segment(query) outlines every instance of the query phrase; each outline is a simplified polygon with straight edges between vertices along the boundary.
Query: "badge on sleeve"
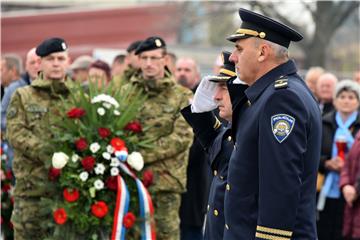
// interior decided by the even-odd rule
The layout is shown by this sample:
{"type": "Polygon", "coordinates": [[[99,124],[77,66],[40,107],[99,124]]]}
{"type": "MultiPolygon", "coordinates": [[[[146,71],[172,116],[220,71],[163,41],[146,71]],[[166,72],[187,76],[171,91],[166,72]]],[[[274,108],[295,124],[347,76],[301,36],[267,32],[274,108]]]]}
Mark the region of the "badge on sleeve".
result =
{"type": "Polygon", "coordinates": [[[282,143],[290,134],[295,124],[295,118],[292,117],[292,116],[285,114],[278,114],[271,117],[271,121],[272,131],[274,136],[279,143],[282,143]]]}

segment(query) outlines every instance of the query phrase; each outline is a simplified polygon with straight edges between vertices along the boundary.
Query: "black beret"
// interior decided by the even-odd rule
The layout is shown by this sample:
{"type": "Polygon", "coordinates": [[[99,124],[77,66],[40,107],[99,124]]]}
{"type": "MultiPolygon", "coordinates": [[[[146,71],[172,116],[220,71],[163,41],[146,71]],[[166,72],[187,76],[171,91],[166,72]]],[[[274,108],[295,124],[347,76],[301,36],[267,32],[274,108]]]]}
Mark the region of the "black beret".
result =
{"type": "Polygon", "coordinates": [[[302,35],[293,29],[285,25],[270,18],[248,10],[241,8],[239,10],[239,14],[242,21],[241,27],[233,34],[226,39],[233,42],[239,39],[242,39],[250,37],[258,37],[278,44],[287,48],[288,48],[291,41],[297,42],[303,39],[302,35]]]}
{"type": "Polygon", "coordinates": [[[128,53],[132,53],[130,52],[135,51],[142,42],[143,41],[138,40],[140,41],[135,41],[130,44],[126,50],[128,53]]]}
{"type": "Polygon", "coordinates": [[[137,55],[145,51],[153,50],[161,48],[164,49],[166,48],[166,44],[164,40],[162,38],[155,36],[151,37],[150,37],[143,41],[138,47],[135,52],[135,55],[137,55]]]}
{"type": "Polygon", "coordinates": [[[44,57],[55,52],[59,52],[66,51],[68,47],[67,46],[66,42],[61,38],[52,38],[44,40],[40,45],[37,46],[36,50],[36,54],[41,57],[44,57]]]}
{"type": "Polygon", "coordinates": [[[223,51],[221,56],[222,58],[223,63],[222,67],[221,67],[218,75],[214,76],[210,76],[210,77],[209,81],[216,82],[225,82],[231,79],[236,77],[235,65],[234,62],[230,61],[230,57],[231,53],[227,51],[223,51]]]}

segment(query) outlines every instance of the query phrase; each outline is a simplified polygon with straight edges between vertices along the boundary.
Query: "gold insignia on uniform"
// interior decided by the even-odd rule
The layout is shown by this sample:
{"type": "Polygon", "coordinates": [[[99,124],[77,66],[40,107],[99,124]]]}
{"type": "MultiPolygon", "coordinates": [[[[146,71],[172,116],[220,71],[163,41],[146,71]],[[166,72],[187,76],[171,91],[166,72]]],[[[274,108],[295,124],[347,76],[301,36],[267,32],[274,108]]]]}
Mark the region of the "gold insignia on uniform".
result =
{"type": "Polygon", "coordinates": [[[261,226],[258,225],[256,229],[256,237],[264,239],[275,240],[290,240],[291,237],[293,232],[274,228],[272,228],[261,226]]]}
{"type": "Polygon", "coordinates": [[[275,89],[279,89],[286,88],[288,85],[288,79],[284,78],[285,79],[280,79],[275,81],[274,85],[275,89]]]}
{"type": "Polygon", "coordinates": [[[216,118],[215,117],[215,122],[213,128],[216,130],[221,126],[221,122],[216,118]]]}
{"type": "Polygon", "coordinates": [[[17,109],[15,107],[11,107],[7,112],[7,118],[10,119],[14,118],[15,117],[17,113],[17,109]]]}
{"type": "Polygon", "coordinates": [[[246,106],[249,107],[251,106],[251,102],[249,100],[246,102],[246,106]]]}
{"type": "Polygon", "coordinates": [[[222,53],[221,56],[222,63],[224,64],[225,60],[224,59],[224,53],[222,53]]]}
{"type": "Polygon", "coordinates": [[[158,39],[157,40],[156,38],[155,43],[157,47],[161,47],[162,45],[161,41],[158,39]]]}
{"type": "Polygon", "coordinates": [[[259,37],[263,39],[264,37],[265,39],[266,33],[264,32],[260,32],[259,35],[259,37]]]}

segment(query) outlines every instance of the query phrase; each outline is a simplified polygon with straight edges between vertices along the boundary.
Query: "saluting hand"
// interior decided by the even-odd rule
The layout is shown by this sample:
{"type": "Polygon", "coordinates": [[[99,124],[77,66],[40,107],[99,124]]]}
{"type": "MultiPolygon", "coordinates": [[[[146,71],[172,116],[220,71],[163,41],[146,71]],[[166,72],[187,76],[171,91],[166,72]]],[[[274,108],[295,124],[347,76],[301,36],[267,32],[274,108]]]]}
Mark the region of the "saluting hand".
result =
{"type": "Polygon", "coordinates": [[[217,108],[217,104],[214,99],[217,83],[209,81],[210,77],[211,76],[205,76],[201,81],[195,93],[193,101],[191,105],[191,111],[194,113],[208,112],[217,108]]]}

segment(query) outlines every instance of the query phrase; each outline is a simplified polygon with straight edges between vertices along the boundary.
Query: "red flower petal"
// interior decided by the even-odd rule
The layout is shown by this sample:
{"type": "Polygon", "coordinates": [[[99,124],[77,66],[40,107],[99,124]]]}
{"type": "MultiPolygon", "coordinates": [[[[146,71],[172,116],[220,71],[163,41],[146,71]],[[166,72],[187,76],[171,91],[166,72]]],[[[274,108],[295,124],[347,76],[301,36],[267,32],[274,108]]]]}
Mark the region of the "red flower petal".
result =
{"type": "Polygon", "coordinates": [[[64,224],[67,220],[67,216],[66,212],[64,208],[60,208],[58,209],[53,213],[53,217],[55,222],[60,225],[64,224]]]}

